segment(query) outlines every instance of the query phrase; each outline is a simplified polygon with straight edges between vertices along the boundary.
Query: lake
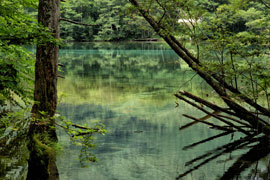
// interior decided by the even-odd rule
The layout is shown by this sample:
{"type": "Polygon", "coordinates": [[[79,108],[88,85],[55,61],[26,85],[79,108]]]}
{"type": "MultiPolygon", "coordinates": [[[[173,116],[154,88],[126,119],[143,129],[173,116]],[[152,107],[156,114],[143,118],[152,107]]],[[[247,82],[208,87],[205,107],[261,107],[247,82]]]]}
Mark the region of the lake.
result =
{"type": "MultiPolygon", "coordinates": [[[[61,180],[169,180],[174,179],[183,175],[182,179],[207,180],[218,179],[225,174],[230,175],[232,171],[238,175],[234,179],[269,179],[269,157],[260,158],[252,155],[269,154],[269,149],[264,150],[265,144],[258,146],[259,142],[248,142],[249,147],[244,146],[240,143],[235,146],[234,141],[242,141],[243,136],[238,133],[223,136],[188,149],[183,148],[191,144],[220,134],[220,130],[210,129],[207,125],[199,123],[180,131],[178,128],[192,121],[182,115],[186,114],[198,118],[204,117],[206,115],[187,104],[179,101],[173,94],[181,90],[185,90],[218,104],[222,103],[215,96],[212,90],[181,61],[178,57],[166,44],[161,42],[149,43],[142,42],[114,43],[102,42],[98,43],[70,43],[61,48],[59,62],[64,65],[59,74],[65,78],[59,78],[58,88],[59,100],[58,113],[75,123],[92,127],[102,122],[108,132],[104,135],[95,135],[94,143],[96,147],[87,152],[97,157],[97,162],[88,162],[80,161],[81,147],[70,143],[70,138],[62,128],[57,129],[60,146],[62,150],[57,155],[57,165],[61,180]],[[253,157],[252,162],[247,161],[242,155],[253,157]],[[255,159],[262,159],[254,164],[255,159]],[[249,162],[242,165],[238,162],[249,162]],[[242,173],[236,171],[241,168],[242,173]],[[252,147],[257,149],[253,151],[252,147]]],[[[0,172],[7,173],[0,176],[0,179],[24,179],[27,171],[27,155],[25,142],[19,139],[18,144],[10,145],[13,153],[1,154],[0,161],[2,168],[0,172]]],[[[216,122],[209,118],[209,122],[216,122]]]]}
{"type": "MultiPolygon", "coordinates": [[[[181,114],[188,114],[199,118],[205,115],[183,102],[178,102],[174,95],[179,89],[186,90],[204,97],[211,95],[211,89],[185,65],[171,49],[165,43],[76,43],[62,48],[60,61],[64,66],[62,74],[66,78],[59,80],[59,92],[64,94],[58,109],[61,114],[75,123],[93,125],[98,122],[105,124],[108,133],[104,136],[97,136],[95,141],[96,147],[92,152],[98,157],[98,163],[88,163],[88,167],[82,168],[78,159],[81,148],[67,143],[69,137],[62,131],[58,132],[60,141],[64,147],[64,151],[59,157],[57,163],[61,179],[68,180],[83,180],[87,179],[106,180],[147,180],[151,179],[160,180],[174,179],[180,174],[188,170],[191,166],[184,166],[186,162],[217,147],[231,142],[233,138],[229,135],[188,150],[184,152],[183,147],[208,137],[218,135],[218,131],[212,130],[203,124],[198,124],[180,132],[178,127],[191,122],[181,114]]],[[[215,179],[223,174],[234,161],[226,161],[232,156],[238,156],[238,151],[234,154],[230,153],[223,155],[217,160],[209,163],[185,177],[185,179],[215,179]]]]}

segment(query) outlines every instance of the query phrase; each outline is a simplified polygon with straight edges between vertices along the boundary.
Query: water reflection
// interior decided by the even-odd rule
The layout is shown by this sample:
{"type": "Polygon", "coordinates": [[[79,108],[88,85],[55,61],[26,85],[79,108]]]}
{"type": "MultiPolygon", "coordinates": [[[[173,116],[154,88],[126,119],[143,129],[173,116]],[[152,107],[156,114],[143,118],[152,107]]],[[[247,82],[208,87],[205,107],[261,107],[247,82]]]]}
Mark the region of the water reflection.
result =
{"type": "MultiPolygon", "coordinates": [[[[249,148],[248,152],[241,155],[233,164],[223,175],[220,179],[223,180],[232,179],[235,177],[239,177],[244,170],[255,164],[255,167],[249,172],[248,177],[251,179],[268,179],[270,178],[269,167],[270,160],[269,158],[265,158],[270,152],[269,137],[264,136],[259,138],[251,139],[246,140],[248,141],[252,141],[247,144],[251,145],[253,141],[257,143],[249,148]],[[264,162],[265,160],[267,164],[260,164],[260,167],[258,166],[259,162],[262,158],[264,162]]],[[[237,148],[233,148],[233,152],[235,149],[237,148]]],[[[245,143],[244,141],[241,143],[245,143]]]]}
{"type": "MultiPolygon", "coordinates": [[[[229,161],[235,161],[230,165],[229,165],[227,169],[222,176],[218,176],[218,179],[222,180],[235,179],[235,178],[239,179],[243,178],[244,179],[248,178],[249,179],[269,179],[269,171],[269,167],[270,159],[265,157],[270,153],[269,137],[264,136],[260,137],[255,137],[256,135],[252,137],[248,136],[231,142],[227,144],[218,147],[212,150],[207,152],[204,154],[192,159],[185,163],[187,166],[194,165],[189,170],[179,175],[176,179],[181,179],[196,170],[210,162],[215,160],[219,158],[225,154],[231,154],[226,158],[215,162],[225,164],[229,161]],[[268,163],[263,165],[258,166],[259,162],[262,159],[268,163]],[[252,167],[249,171],[245,172],[246,169],[250,168],[252,167]],[[244,172],[244,175],[240,174],[244,172]]],[[[194,144],[198,145],[199,144],[208,142],[210,138],[207,139],[194,144]]],[[[225,133],[221,133],[224,135],[227,135],[225,133]]],[[[186,146],[185,150],[186,148],[192,146],[186,146]]]]}
{"type": "MultiPolygon", "coordinates": [[[[57,164],[61,180],[83,180],[87,179],[102,180],[148,180],[152,179],[163,180],[179,178],[186,179],[231,179],[235,178],[244,179],[269,179],[269,138],[262,136],[246,137],[240,134],[223,133],[211,129],[199,123],[179,132],[179,127],[191,122],[181,114],[191,114],[196,117],[203,117],[202,113],[183,103],[179,102],[176,109],[174,93],[180,88],[204,97],[208,96],[213,101],[219,103],[212,94],[210,89],[183,64],[179,60],[175,53],[162,43],[131,43],[127,44],[99,43],[82,43],[62,47],[60,61],[65,66],[61,74],[66,78],[59,80],[59,86],[60,104],[58,110],[69,119],[75,123],[93,125],[100,121],[105,125],[109,133],[102,137],[98,136],[96,142],[97,146],[92,152],[98,156],[98,162],[89,164],[87,168],[82,168],[79,159],[81,148],[70,144],[69,138],[62,129],[58,129],[58,138],[64,150],[57,158],[57,164]]],[[[22,179],[26,179],[26,160],[28,156],[25,140],[19,139],[24,136],[14,136],[19,138],[10,147],[5,144],[9,138],[1,141],[1,174],[0,179],[22,179]],[[23,174],[16,178],[14,172],[23,174]],[[16,166],[24,169],[16,170],[16,166]],[[12,165],[8,163],[14,161],[12,165]]],[[[2,132],[1,136],[7,133],[2,132]]]]}
{"type": "MultiPolygon", "coordinates": [[[[85,169],[79,169],[80,166],[76,159],[80,149],[69,145],[65,147],[70,150],[60,158],[58,162],[61,179],[82,179],[89,178],[109,180],[114,179],[173,179],[177,177],[187,179],[214,179],[218,177],[233,178],[227,174],[233,174],[230,167],[234,167],[233,161],[228,161],[234,156],[236,160],[249,150],[239,148],[249,144],[243,142],[244,135],[236,134],[232,138],[231,134],[222,134],[203,125],[197,124],[181,132],[177,131],[179,127],[190,122],[181,115],[187,113],[200,117],[203,115],[186,104],[181,103],[175,108],[173,93],[180,88],[202,96],[208,96],[218,103],[211,95],[211,90],[198,78],[185,66],[181,64],[177,56],[165,46],[157,43],[153,44],[138,44],[87,44],[87,48],[82,44],[72,46],[73,50],[69,49],[63,50],[61,62],[65,65],[65,78],[59,85],[60,91],[68,93],[59,107],[60,111],[74,122],[81,123],[93,124],[99,120],[106,125],[109,132],[105,137],[98,137],[97,142],[98,147],[94,151],[100,160],[96,163],[91,164],[85,169]],[[200,146],[184,151],[186,146],[199,141],[200,146]],[[200,142],[202,138],[208,139],[204,143],[200,142]],[[76,167],[74,172],[69,172],[76,167]],[[230,152],[234,149],[238,151],[230,152]],[[188,81],[193,78],[192,82],[188,81]]],[[[59,131],[61,141],[65,143],[66,137],[59,131]]],[[[250,173],[244,173],[242,177],[247,177],[250,173]]],[[[264,150],[265,155],[269,152],[264,150]]],[[[259,142],[259,138],[254,141],[259,142]]]]}

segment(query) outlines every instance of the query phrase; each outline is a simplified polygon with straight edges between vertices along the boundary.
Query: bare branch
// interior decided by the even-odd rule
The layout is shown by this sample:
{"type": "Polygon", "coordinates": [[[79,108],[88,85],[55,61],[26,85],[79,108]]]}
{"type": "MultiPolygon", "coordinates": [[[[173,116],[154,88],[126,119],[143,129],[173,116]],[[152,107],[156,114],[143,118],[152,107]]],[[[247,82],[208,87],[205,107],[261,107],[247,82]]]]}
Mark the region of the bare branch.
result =
{"type": "MultiPolygon", "coordinates": [[[[221,111],[227,113],[227,114],[235,116],[235,113],[232,112],[225,108],[223,108],[212,103],[203,99],[192,94],[188,92],[184,91],[179,91],[180,94],[189,98],[193,100],[210,108],[214,110],[215,111],[221,111]]],[[[178,97],[177,95],[174,96],[178,97]]]]}
{"type": "Polygon", "coordinates": [[[218,116],[229,119],[240,124],[250,128],[251,128],[253,127],[248,124],[244,122],[242,122],[236,119],[229,116],[224,115],[220,114],[218,116]]]}
{"type": "Polygon", "coordinates": [[[235,141],[231,143],[226,144],[215,149],[196,158],[186,163],[186,166],[203,159],[206,159],[205,160],[187,171],[179,175],[176,179],[178,180],[202,166],[211,161],[219,157],[224,154],[229,153],[233,150],[235,150],[240,149],[253,142],[257,140],[257,138],[254,138],[246,137],[235,141]]]}
{"type": "Polygon", "coordinates": [[[249,167],[255,162],[257,162],[261,159],[265,157],[269,154],[270,150],[268,144],[269,146],[269,138],[264,136],[257,140],[260,142],[260,143],[254,146],[246,153],[242,155],[234,162],[230,168],[228,168],[224,174],[220,179],[221,180],[235,179],[233,178],[236,177],[242,172],[249,167]]]}
{"type": "Polygon", "coordinates": [[[72,124],[73,127],[81,129],[89,130],[93,130],[98,131],[102,129],[98,128],[91,128],[83,126],[76,124],[72,124]]]}
{"type": "Polygon", "coordinates": [[[60,78],[64,78],[63,79],[66,77],[60,75],[56,75],[60,78]]]}
{"type": "MultiPolygon", "coordinates": [[[[188,100],[183,97],[176,94],[175,96],[176,96],[180,99],[193,106],[194,107],[195,107],[205,113],[216,118],[217,119],[233,128],[234,128],[243,133],[249,136],[251,135],[250,133],[234,124],[214,114],[209,112],[203,108],[192,102],[188,100]]],[[[204,123],[206,122],[202,121],[200,122],[204,122],[204,123]]]]}
{"type": "Polygon", "coordinates": [[[182,115],[197,122],[201,122],[202,123],[210,126],[220,130],[228,131],[228,132],[232,130],[225,127],[219,126],[209,122],[204,121],[200,121],[202,120],[196,118],[189,115],[184,114],[182,115]]]}
{"type": "MultiPolygon", "coordinates": [[[[237,117],[236,114],[224,108],[218,106],[201,98],[194,95],[188,92],[184,91],[179,91],[180,94],[189,98],[210,108],[216,111],[221,111],[233,116],[237,117]]],[[[224,117],[228,119],[230,119],[240,124],[244,125],[248,125],[250,128],[250,124],[249,126],[248,124],[237,120],[231,117],[226,116],[222,115],[222,117],[224,117]]],[[[267,125],[268,123],[264,121],[261,121],[267,125]]],[[[220,114],[219,116],[221,116],[220,114]]]]}
{"type": "MultiPolygon", "coordinates": [[[[208,119],[212,117],[211,115],[207,115],[199,119],[200,121],[195,121],[184,125],[179,128],[180,131],[185,129],[193,125],[198,123],[198,122],[207,120],[208,119]]],[[[218,115],[221,111],[215,111],[211,114],[215,114],[218,115]]]]}
{"type": "Polygon", "coordinates": [[[187,149],[191,148],[200,144],[202,144],[206,142],[208,142],[217,138],[225,136],[234,132],[235,131],[226,131],[228,132],[224,132],[219,134],[206,139],[200,141],[195,143],[193,143],[184,147],[183,146],[183,150],[187,150],[187,149]]]}

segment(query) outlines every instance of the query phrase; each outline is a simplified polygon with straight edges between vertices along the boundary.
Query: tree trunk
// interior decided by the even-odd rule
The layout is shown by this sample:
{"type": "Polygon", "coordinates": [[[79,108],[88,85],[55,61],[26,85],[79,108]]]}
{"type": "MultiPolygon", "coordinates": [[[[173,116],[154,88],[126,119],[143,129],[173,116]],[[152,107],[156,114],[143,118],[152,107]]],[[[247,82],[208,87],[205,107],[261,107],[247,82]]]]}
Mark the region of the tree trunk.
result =
{"type": "MultiPolygon", "coordinates": [[[[32,108],[32,115],[33,119],[31,122],[29,130],[29,135],[30,141],[28,147],[30,151],[30,158],[28,161],[28,173],[27,178],[28,180],[33,179],[45,180],[50,179],[58,179],[58,172],[55,163],[55,156],[53,152],[49,150],[48,144],[52,142],[57,142],[57,138],[55,128],[55,123],[53,117],[55,113],[57,104],[57,74],[58,62],[59,46],[54,42],[47,42],[42,44],[37,45],[36,58],[35,71],[34,104],[32,108]],[[41,121],[42,117],[45,120],[41,121]],[[39,153],[41,149],[42,153],[39,153]]],[[[60,0],[39,0],[38,17],[38,22],[49,29],[55,39],[59,39],[60,0]]]]}
{"type": "MultiPolygon", "coordinates": [[[[32,114],[38,114],[42,111],[47,112],[50,117],[54,116],[56,108],[57,102],[57,71],[59,48],[55,43],[48,43],[37,46],[36,56],[35,73],[35,84],[34,99],[35,103],[32,109],[32,114]]],[[[60,9],[59,11],[60,5],[60,0],[40,0],[39,2],[38,17],[38,21],[44,26],[49,28],[56,39],[59,39],[59,29],[60,9]]]]}

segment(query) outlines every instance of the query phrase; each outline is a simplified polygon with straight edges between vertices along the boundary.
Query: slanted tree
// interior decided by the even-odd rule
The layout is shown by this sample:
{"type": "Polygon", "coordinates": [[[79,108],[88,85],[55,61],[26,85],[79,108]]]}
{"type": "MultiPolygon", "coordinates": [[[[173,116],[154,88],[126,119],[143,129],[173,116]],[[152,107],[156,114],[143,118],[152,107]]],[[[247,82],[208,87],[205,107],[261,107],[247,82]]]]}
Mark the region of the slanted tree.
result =
{"type": "Polygon", "coordinates": [[[146,19],[153,28],[190,67],[194,71],[210,86],[218,97],[223,100],[224,104],[218,104],[185,91],[180,91],[174,95],[178,98],[205,113],[206,117],[198,118],[185,114],[183,115],[193,121],[179,128],[180,131],[197,123],[202,123],[216,130],[223,131],[219,134],[189,145],[183,148],[187,149],[236,132],[240,132],[244,135],[229,143],[216,148],[185,163],[192,166],[187,171],[179,175],[175,179],[181,179],[188,174],[196,170],[207,163],[227,153],[244,148],[249,149],[248,153],[242,154],[224,174],[220,179],[233,179],[249,167],[260,159],[266,157],[269,152],[269,140],[270,128],[269,119],[270,115],[269,104],[269,80],[270,76],[269,71],[269,26],[269,4],[264,1],[250,1],[242,0],[214,1],[220,3],[214,3],[209,1],[169,0],[170,1],[156,0],[143,1],[135,0],[129,0],[143,17],[146,19]],[[183,35],[187,35],[191,37],[195,47],[192,51],[185,48],[184,44],[183,35]],[[172,28],[171,24],[179,19],[182,19],[176,28],[172,28]],[[159,8],[162,13],[152,13],[157,11],[150,8],[155,6],[159,8]],[[217,123],[209,122],[210,116],[220,122],[217,123]],[[247,146],[255,142],[256,146],[247,146]],[[262,148],[262,152],[257,150],[262,148]]]}
{"type": "MultiPolygon", "coordinates": [[[[270,134],[270,128],[269,123],[264,120],[259,114],[269,117],[270,115],[268,108],[264,107],[253,98],[246,94],[241,92],[239,88],[232,84],[225,78],[226,76],[224,67],[226,66],[225,62],[221,60],[220,64],[223,68],[217,72],[213,69],[209,68],[209,65],[201,60],[198,55],[196,56],[190,51],[174,36],[175,32],[171,31],[170,27],[170,23],[173,19],[169,12],[177,13],[190,19],[191,31],[195,28],[201,29],[190,18],[199,11],[189,11],[189,6],[194,5],[192,1],[163,1],[159,0],[143,2],[143,6],[136,0],[130,0],[130,1],[153,28],[171,47],[189,66],[193,70],[203,79],[207,82],[225,103],[226,107],[218,106],[191,95],[185,92],[178,92],[180,93],[175,95],[180,99],[193,105],[198,108],[198,107],[187,99],[186,98],[192,99],[196,102],[201,103],[210,108],[216,111],[219,110],[239,118],[240,119],[249,123],[253,130],[254,130],[258,133],[270,134]],[[164,12],[160,14],[153,14],[151,8],[153,2],[164,12]],[[186,8],[187,12],[180,8],[175,9],[175,7],[181,7],[186,8]],[[175,11],[171,11],[173,7],[175,11]]],[[[219,46],[215,47],[219,49],[223,47],[223,52],[218,55],[219,59],[222,58],[225,52],[226,48],[229,49],[229,46],[225,46],[227,42],[224,36],[228,29],[223,26],[227,24],[216,24],[212,30],[215,32],[219,32],[217,41],[219,46]],[[219,38],[224,38],[219,41],[218,41],[219,38]]],[[[250,51],[255,51],[258,46],[253,46],[255,39],[251,38],[250,41],[248,40],[250,36],[246,36],[240,40],[244,40],[248,47],[246,49],[241,48],[242,51],[246,51],[246,55],[248,55],[250,51]]],[[[239,128],[230,120],[222,118],[212,114],[212,116],[225,123],[250,136],[250,133],[239,128]]],[[[256,34],[259,31],[263,34],[268,33],[267,29],[261,28],[260,31],[257,29],[252,33],[256,34]]],[[[204,36],[211,40],[215,38],[216,34],[214,33],[204,36]]],[[[238,2],[233,2],[235,8],[237,8],[238,2]]],[[[211,114],[203,109],[199,109],[206,113],[211,114]]],[[[238,34],[234,38],[244,34],[238,34]]],[[[237,54],[241,56],[241,52],[237,52],[237,54]]],[[[248,4],[248,1],[244,1],[247,3],[246,8],[248,4]]],[[[255,54],[251,54],[253,58],[255,54]]],[[[226,9],[226,6],[221,7],[226,9]]],[[[250,83],[251,86],[255,84],[250,83]]]]}

